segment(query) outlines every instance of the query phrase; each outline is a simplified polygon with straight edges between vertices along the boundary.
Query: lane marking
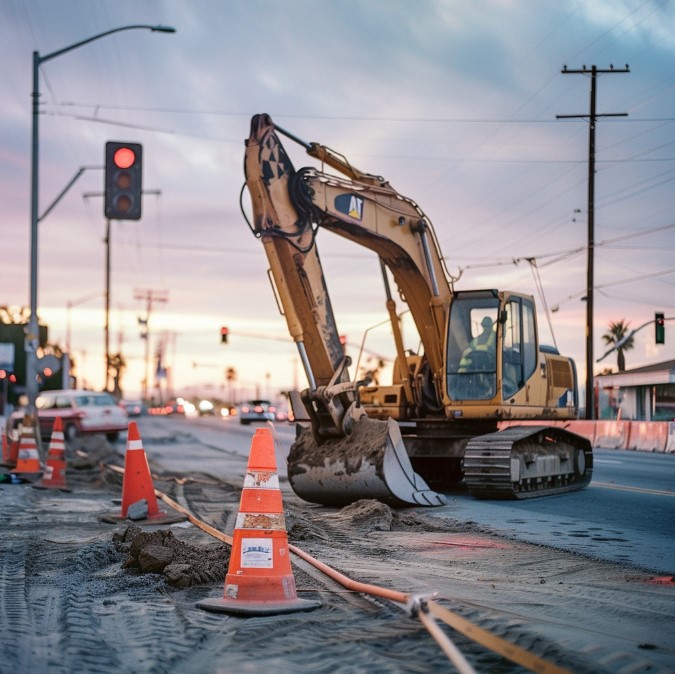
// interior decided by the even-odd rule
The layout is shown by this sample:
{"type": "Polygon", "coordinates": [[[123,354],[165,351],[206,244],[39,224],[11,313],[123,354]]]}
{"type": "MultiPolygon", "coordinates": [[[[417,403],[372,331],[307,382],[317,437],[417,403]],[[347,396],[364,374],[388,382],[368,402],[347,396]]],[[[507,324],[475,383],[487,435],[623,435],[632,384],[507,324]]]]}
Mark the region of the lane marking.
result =
{"type": "Polygon", "coordinates": [[[635,487],[599,482],[592,482],[589,486],[594,487],[592,486],[598,487],[623,491],[629,491],[639,493],[675,497],[675,492],[663,490],[657,490],[635,487]]]}

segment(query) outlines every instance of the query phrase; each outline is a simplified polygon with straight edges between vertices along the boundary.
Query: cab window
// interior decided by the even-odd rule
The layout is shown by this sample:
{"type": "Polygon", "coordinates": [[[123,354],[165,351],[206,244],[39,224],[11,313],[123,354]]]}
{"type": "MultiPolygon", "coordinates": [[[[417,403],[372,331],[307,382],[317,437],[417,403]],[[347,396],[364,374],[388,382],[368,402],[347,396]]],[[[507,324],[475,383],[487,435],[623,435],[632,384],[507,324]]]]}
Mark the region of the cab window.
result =
{"type": "Polygon", "coordinates": [[[499,299],[492,294],[480,293],[456,298],[452,305],[449,323],[446,382],[448,394],[453,400],[491,400],[496,396],[497,324],[499,309],[499,299]]]}

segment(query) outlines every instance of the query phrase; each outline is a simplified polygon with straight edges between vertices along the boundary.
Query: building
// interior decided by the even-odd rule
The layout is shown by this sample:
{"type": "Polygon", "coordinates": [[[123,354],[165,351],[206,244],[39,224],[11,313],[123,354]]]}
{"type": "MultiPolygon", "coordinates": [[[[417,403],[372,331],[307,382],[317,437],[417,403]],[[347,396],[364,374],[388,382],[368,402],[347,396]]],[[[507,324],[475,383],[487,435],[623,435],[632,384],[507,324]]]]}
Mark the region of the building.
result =
{"type": "Polygon", "coordinates": [[[618,419],[641,421],[675,421],[675,359],[617,373],[595,376],[597,419],[618,419]]]}

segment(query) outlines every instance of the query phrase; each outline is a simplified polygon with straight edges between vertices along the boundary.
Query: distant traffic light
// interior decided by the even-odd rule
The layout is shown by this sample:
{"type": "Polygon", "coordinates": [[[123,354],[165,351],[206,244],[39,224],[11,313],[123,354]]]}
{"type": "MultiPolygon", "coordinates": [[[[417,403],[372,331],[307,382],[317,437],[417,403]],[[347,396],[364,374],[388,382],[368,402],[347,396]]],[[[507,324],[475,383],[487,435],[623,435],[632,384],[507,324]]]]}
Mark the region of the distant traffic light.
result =
{"type": "Polygon", "coordinates": [[[665,344],[665,322],[664,313],[656,312],[655,315],[655,344],[665,344]]]}
{"type": "Polygon", "coordinates": [[[105,206],[104,210],[106,218],[120,220],[137,220],[141,219],[142,201],[142,145],[137,143],[111,142],[106,142],[105,171],[105,206]]]}
{"type": "Polygon", "coordinates": [[[229,330],[227,327],[221,327],[220,333],[221,335],[221,343],[226,343],[228,342],[228,338],[229,330]]]}

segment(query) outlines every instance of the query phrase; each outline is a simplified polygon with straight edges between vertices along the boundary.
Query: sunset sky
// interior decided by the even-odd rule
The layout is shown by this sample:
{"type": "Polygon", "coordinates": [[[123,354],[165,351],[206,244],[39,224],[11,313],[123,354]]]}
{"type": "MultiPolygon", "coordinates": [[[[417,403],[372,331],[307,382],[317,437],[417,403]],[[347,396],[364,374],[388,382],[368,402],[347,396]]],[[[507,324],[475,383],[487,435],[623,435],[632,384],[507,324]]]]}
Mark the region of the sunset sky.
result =
{"type": "MultiPolygon", "coordinates": [[[[652,319],[656,310],[675,315],[675,2],[654,0],[191,0],[60,0],[0,0],[1,110],[0,147],[0,305],[29,305],[31,76],[33,50],[45,55],[115,27],[142,24],[173,26],[175,35],[133,29],[109,36],[42,64],[40,75],[40,214],[45,210],[82,166],[88,169],[39,226],[38,316],[49,326],[50,340],[65,346],[68,334],[82,380],[94,388],[103,387],[104,262],[103,167],[106,140],[143,143],[145,196],[142,221],[112,221],[111,346],[129,361],[123,385],[129,396],[140,392],[145,350],[138,323],[148,307],[139,297],[151,292],[166,299],[154,304],[150,318],[151,354],[163,340],[174,389],[223,393],[225,369],[234,366],[241,395],[268,394],[306,382],[268,282],[266,258],[240,210],[244,148],[252,115],[264,112],[301,139],[329,145],[364,171],[384,176],[398,191],[416,201],[432,221],[457,289],[492,287],[531,293],[538,303],[541,339],[574,358],[584,382],[588,151],[588,121],[555,117],[589,112],[590,77],[561,73],[563,66],[631,69],[598,77],[598,113],[629,113],[598,120],[596,147],[595,358],[607,350],[601,339],[610,321],[625,319],[635,328],[652,319]],[[229,327],[229,344],[220,345],[220,326],[229,327]]],[[[387,318],[378,261],[374,254],[324,232],[317,237],[338,322],[355,360],[366,329],[369,353],[393,356],[393,341],[387,327],[372,328],[387,318]]],[[[666,345],[656,347],[652,327],[641,330],[626,357],[629,368],[675,358],[675,321],[666,324],[666,345]]],[[[288,140],[286,146],[297,168],[316,163],[288,140]]],[[[614,353],[595,368],[617,365],[614,353]]],[[[251,214],[246,193],[241,204],[251,214]]]]}

